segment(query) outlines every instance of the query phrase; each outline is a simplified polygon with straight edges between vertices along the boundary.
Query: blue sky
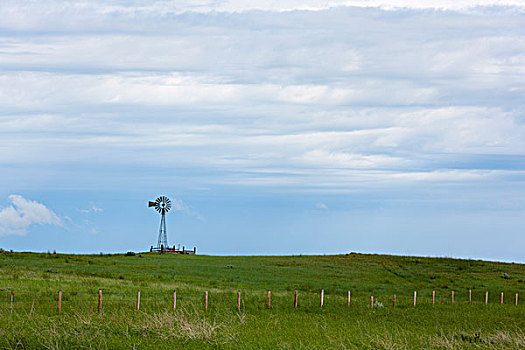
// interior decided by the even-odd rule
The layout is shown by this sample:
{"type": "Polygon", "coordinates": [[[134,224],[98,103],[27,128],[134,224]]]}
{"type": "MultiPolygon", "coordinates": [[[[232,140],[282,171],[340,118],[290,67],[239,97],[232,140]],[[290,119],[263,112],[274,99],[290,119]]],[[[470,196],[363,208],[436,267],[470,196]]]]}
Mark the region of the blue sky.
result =
{"type": "Polygon", "coordinates": [[[206,254],[322,254],[360,252],[463,257],[525,262],[523,253],[525,213],[525,2],[512,0],[436,1],[401,0],[200,2],[41,1],[25,2],[5,0],[0,7],[0,247],[5,249],[89,253],[145,250],[157,240],[159,216],[146,202],[165,194],[177,204],[167,217],[169,243],[194,247],[206,254]]]}

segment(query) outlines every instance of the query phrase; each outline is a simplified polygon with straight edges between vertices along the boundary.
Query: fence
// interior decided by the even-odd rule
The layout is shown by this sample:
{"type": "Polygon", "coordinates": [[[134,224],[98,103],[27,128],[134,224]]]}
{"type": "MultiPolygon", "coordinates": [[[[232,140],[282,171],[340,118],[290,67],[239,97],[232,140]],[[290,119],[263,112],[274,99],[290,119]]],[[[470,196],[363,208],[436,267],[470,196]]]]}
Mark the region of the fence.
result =
{"type": "Polygon", "coordinates": [[[458,303],[464,305],[478,304],[519,305],[519,296],[518,292],[507,295],[503,292],[475,291],[447,291],[426,290],[407,295],[371,295],[367,296],[362,293],[357,294],[350,291],[343,294],[325,294],[324,288],[318,293],[300,292],[296,290],[289,292],[256,291],[216,292],[188,290],[154,291],[116,292],[99,289],[88,292],[66,291],[28,291],[3,288],[0,300],[0,315],[11,314],[15,312],[59,314],[65,312],[73,313],[83,311],[102,312],[106,310],[122,309],[154,312],[173,309],[174,310],[187,308],[206,311],[211,308],[218,307],[235,310],[266,309],[300,309],[308,311],[315,309],[365,307],[417,308],[421,306],[446,305],[452,307],[458,303]]]}

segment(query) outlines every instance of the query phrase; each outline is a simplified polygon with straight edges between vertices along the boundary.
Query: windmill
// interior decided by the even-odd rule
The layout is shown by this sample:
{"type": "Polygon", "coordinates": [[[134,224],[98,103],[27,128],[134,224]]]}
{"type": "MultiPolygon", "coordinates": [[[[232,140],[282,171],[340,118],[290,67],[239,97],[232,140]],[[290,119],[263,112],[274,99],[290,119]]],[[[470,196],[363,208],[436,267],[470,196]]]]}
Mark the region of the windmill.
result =
{"type": "Polygon", "coordinates": [[[148,207],[152,207],[156,210],[161,214],[161,219],[160,223],[158,241],[156,249],[163,251],[164,249],[168,249],[167,234],[166,226],[165,215],[171,208],[171,202],[169,198],[165,196],[160,196],[154,201],[148,201],[148,207]]]}

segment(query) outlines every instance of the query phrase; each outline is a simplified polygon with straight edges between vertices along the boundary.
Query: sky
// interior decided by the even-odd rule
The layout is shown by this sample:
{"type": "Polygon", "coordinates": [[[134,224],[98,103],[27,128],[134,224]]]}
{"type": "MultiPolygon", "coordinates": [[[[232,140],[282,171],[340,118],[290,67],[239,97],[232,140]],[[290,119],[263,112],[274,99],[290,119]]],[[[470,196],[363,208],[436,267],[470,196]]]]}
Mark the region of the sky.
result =
{"type": "Polygon", "coordinates": [[[334,254],[353,252],[448,257],[525,262],[525,2],[521,0],[482,0],[216,1],[35,1],[1,0],[0,11],[0,248],[21,251],[86,253],[144,251],[157,242],[159,214],[146,204],[163,194],[175,203],[167,217],[168,243],[197,249],[197,253],[223,255],[334,254]]]}

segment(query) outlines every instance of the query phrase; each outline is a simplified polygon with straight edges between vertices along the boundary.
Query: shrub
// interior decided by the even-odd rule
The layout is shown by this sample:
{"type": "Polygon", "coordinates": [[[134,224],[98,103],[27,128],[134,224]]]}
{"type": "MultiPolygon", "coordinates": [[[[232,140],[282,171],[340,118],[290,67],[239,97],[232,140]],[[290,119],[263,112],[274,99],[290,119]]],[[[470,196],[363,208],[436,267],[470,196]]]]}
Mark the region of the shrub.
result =
{"type": "Polygon", "coordinates": [[[135,256],[136,254],[134,252],[130,251],[126,253],[125,256],[135,256]]]}

